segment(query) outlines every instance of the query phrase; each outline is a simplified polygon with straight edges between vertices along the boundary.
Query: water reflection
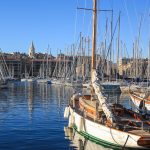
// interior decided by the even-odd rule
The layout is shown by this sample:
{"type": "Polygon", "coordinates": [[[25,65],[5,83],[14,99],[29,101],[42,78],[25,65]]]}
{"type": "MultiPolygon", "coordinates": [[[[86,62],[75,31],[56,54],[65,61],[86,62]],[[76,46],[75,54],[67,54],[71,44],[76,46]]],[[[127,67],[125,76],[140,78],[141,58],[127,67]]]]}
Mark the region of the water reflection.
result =
{"type": "Polygon", "coordinates": [[[64,120],[63,115],[64,109],[67,104],[72,93],[72,89],[64,86],[56,86],[44,84],[24,83],[19,82],[17,83],[11,83],[9,89],[0,92],[0,149],[7,150],[13,149],[24,150],[29,149],[27,150],[39,149],[48,150],[52,149],[56,150],[60,150],[72,149],[69,144],[69,141],[64,138],[64,132],[63,127],[67,124],[67,120],[64,120]]]}
{"type": "Polygon", "coordinates": [[[0,92],[0,112],[7,112],[9,107],[9,102],[7,98],[7,95],[4,93],[0,92]]]}
{"type": "Polygon", "coordinates": [[[72,88],[70,88],[63,86],[56,86],[44,84],[37,84],[25,82],[24,83],[18,82],[14,83],[10,83],[9,88],[9,89],[1,91],[0,92],[0,112],[6,112],[12,111],[12,109],[16,112],[17,110],[21,110],[24,111],[24,115],[28,113],[29,118],[31,119],[33,114],[38,111],[41,110],[45,112],[49,112],[52,110],[58,110],[57,112],[63,113],[64,107],[68,104],[69,100],[70,97],[73,91],[72,88]],[[58,109],[53,109],[52,107],[54,106],[58,109]]]}
{"type": "Polygon", "coordinates": [[[71,141],[71,145],[70,146],[77,150],[110,150],[112,149],[108,148],[102,146],[90,141],[79,134],[75,131],[74,131],[71,129],[67,127],[64,127],[65,137],[71,141]]]}
{"type": "MultiPolygon", "coordinates": [[[[103,149],[105,148],[100,146],[95,144],[88,141],[82,137],[79,138],[77,134],[70,135],[73,133],[66,133],[66,136],[72,140],[72,142],[64,138],[64,128],[69,122],[63,118],[64,109],[69,102],[71,96],[73,92],[72,88],[66,86],[52,85],[43,84],[25,83],[17,82],[15,83],[11,83],[9,89],[0,91],[0,149],[6,150],[15,149],[24,150],[29,149],[27,150],[39,149],[48,150],[52,149],[56,150],[79,149],[79,142],[81,148],[85,146],[85,149],[93,149],[95,150],[98,146],[98,149],[103,149]],[[81,139],[80,142],[74,139],[81,139]]],[[[128,106],[128,98],[125,100],[123,100],[120,95],[120,100],[116,100],[128,106]]]]}
{"type": "MultiPolygon", "coordinates": [[[[26,95],[27,93],[27,99],[28,107],[29,117],[32,118],[32,113],[34,108],[33,105],[34,100],[33,97],[34,96],[33,93],[34,95],[33,84],[31,83],[25,83],[25,89],[27,89],[28,89],[26,95]]],[[[25,90],[25,91],[26,91],[27,90],[25,90]]]]}

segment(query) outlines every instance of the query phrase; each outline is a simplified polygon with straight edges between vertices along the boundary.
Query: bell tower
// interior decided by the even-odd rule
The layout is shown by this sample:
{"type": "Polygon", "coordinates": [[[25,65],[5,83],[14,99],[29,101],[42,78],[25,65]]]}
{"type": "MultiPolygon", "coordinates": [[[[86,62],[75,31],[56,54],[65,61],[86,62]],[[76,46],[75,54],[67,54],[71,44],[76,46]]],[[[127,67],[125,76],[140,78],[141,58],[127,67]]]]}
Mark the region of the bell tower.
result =
{"type": "Polygon", "coordinates": [[[30,58],[34,58],[35,56],[35,48],[33,42],[32,40],[32,42],[29,49],[29,54],[28,54],[30,58]]]}

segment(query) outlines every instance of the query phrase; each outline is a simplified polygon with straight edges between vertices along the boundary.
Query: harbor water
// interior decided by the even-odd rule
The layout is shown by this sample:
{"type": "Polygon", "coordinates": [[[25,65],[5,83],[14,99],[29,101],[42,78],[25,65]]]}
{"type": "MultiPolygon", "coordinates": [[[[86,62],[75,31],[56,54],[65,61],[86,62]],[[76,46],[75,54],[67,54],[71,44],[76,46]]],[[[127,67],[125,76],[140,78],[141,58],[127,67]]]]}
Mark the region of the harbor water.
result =
{"type": "MultiPolygon", "coordinates": [[[[71,87],[32,83],[20,82],[16,82],[14,83],[9,83],[8,89],[4,89],[0,91],[0,150],[66,150],[83,149],[87,150],[88,149],[92,150],[101,149],[108,149],[108,148],[98,145],[87,140],[82,137],[76,133],[67,128],[68,120],[64,119],[63,115],[65,107],[68,103],[70,97],[74,90],[71,87]]],[[[127,106],[129,106],[129,101],[127,97],[123,96],[121,100],[118,99],[118,101],[127,106]]]]}

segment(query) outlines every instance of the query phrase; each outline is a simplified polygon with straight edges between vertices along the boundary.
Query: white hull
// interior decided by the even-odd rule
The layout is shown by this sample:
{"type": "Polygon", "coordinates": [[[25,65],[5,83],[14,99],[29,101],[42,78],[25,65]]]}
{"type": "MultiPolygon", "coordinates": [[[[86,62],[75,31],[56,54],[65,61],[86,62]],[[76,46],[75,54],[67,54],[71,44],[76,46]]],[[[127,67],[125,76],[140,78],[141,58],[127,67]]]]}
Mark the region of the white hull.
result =
{"type": "Polygon", "coordinates": [[[52,80],[51,82],[52,84],[61,85],[63,84],[63,82],[58,80],[52,80]]]}
{"type": "Polygon", "coordinates": [[[129,90],[134,91],[141,91],[146,90],[145,87],[141,87],[137,85],[127,86],[129,85],[125,86],[120,86],[121,92],[124,93],[131,91],[129,90]]]}
{"type": "MultiPolygon", "coordinates": [[[[133,102],[135,106],[139,108],[140,102],[141,100],[143,100],[143,98],[138,97],[138,99],[134,97],[131,95],[130,97],[131,97],[131,99],[133,102]],[[139,99],[139,100],[138,99],[139,99]]],[[[150,113],[150,100],[149,103],[145,102],[145,106],[147,109],[149,114],[150,113]]]]}
{"type": "Polygon", "coordinates": [[[110,148],[107,148],[97,144],[85,138],[76,132],[73,132],[70,128],[66,128],[66,126],[64,129],[66,138],[67,138],[72,141],[72,146],[79,148],[77,149],[88,150],[110,150],[110,148]]]}
{"type": "Polygon", "coordinates": [[[25,78],[21,79],[21,82],[26,82],[27,80],[28,79],[25,78]]]}
{"type": "Polygon", "coordinates": [[[36,80],[34,79],[27,79],[27,82],[34,82],[36,80]]]}
{"type": "MultiPolygon", "coordinates": [[[[81,129],[81,121],[83,117],[75,112],[74,113],[74,123],[77,128],[77,130],[80,134],[81,133],[87,134],[93,138],[95,138],[100,141],[108,143],[108,145],[112,145],[118,147],[123,147],[125,144],[125,147],[136,148],[144,148],[138,145],[137,146],[137,142],[140,137],[141,136],[139,136],[125,132],[114,129],[111,128],[97,123],[93,121],[89,120],[85,118],[84,119],[84,124],[81,129]]],[[[69,108],[71,109],[73,108],[69,108]]],[[[74,110],[70,110],[72,111],[74,110]]]]}
{"type": "Polygon", "coordinates": [[[40,83],[46,83],[51,82],[51,80],[45,79],[37,79],[37,81],[35,82],[40,83]]]}

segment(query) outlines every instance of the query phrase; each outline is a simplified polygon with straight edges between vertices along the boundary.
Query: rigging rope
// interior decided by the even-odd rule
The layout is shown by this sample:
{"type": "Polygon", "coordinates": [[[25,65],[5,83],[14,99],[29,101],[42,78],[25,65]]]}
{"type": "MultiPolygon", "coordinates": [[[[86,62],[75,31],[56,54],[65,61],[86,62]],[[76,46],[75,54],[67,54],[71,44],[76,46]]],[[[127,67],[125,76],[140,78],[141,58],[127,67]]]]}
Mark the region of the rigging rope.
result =
{"type": "Polygon", "coordinates": [[[124,149],[129,138],[129,135],[128,135],[123,147],[121,148],[124,149]]]}
{"type": "Polygon", "coordinates": [[[110,52],[113,39],[117,28],[117,24],[119,23],[119,17],[118,19],[115,26],[114,31],[112,35],[110,43],[108,49],[106,57],[106,59],[109,58],[109,52],[110,52]]]}
{"type": "MultiPolygon", "coordinates": [[[[74,42],[75,44],[76,35],[77,23],[78,12],[76,8],[75,22],[74,31],[74,42]]],[[[78,6],[78,0],[77,1],[77,8],[78,6]]]]}
{"type": "MultiPolygon", "coordinates": [[[[86,15],[85,11],[87,10],[84,9],[83,17],[82,28],[83,33],[84,33],[84,29],[85,19],[85,13],[86,15]]],[[[84,4],[84,8],[86,8],[86,4],[87,6],[86,1],[87,0],[85,0],[84,4]]]]}
{"type": "Polygon", "coordinates": [[[89,34],[91,29],[92,23],[92,14],[91,16],[90,19],[91,17],[90,21],[87,32],[87,37],[89,34]]]}
{"type": "MultiPolygon", "coordinates": [[[[147,0],[145,4],[145,8],[143,18],[143,23],[144,23],[146,19],[147,9],[149,7],[148,3],[149,5],[149,0],[147,0]]],[[[144,45],[141,39],[141,47],[143,50],[144,46],[142,45],[144,45]]],[[[142,28],[142,27],[141,26],[141,28],[142,28]]]]}
{"type": "Polygon", "coordinates": [[[133,2],[133,0],[132,2],[131,0],[134,11],[136,20],[138,20],[138,15],[137,10],[133,2]]]}
{"type": "Polygon", "coordinates": [[[131,23],[130,16],[129,18],[129,13],[127,8],[126,1],[124,0],[124,6],[126,11],[129,24],[130,29],[130,33],[133,39],[134,42],[134,38],[133,29],[131,23]]]}

